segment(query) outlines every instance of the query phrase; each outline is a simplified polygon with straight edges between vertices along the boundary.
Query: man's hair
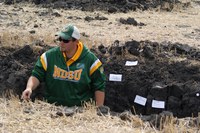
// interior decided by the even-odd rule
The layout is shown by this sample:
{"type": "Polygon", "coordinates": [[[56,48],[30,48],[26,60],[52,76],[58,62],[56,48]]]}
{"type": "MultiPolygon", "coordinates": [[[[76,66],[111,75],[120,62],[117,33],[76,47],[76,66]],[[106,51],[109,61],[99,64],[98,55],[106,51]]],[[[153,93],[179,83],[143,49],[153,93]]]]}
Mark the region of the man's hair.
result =
{"type": "Polygon", "coordinates": [[[72,40],[73,42],[77,40],[77,39],[72,37],[72,40]]]}

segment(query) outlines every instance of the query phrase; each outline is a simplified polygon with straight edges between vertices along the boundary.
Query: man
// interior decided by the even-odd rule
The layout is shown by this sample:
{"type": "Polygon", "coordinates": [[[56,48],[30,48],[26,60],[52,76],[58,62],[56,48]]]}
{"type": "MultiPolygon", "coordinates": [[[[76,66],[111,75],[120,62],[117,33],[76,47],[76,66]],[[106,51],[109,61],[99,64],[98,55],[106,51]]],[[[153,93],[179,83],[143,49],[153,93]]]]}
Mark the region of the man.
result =
{"type": "Polygon", "coordinates": [[[46,85],[45,94],[45,99],[50,103],[54,103],[57,105],[61,105],[70,107],[76,105],[81,106],[83,102],[93,99],[96,101],[96,106],[101,106],[104,104],[105,92],[104,94],[105,84],[105,76],[103,72],[102,64],[98,58],[90,51],[84,46],[80,40],[80,35],[79,31],[76,26],[70,24],[66,26],[65,25],[64,29],[57,33],[58,38],[59,42],[59,46],[51,49],[41,55],[36,64],[28,81],[26,88],[22,94],[22,99],[26,100],[30,99],[31,94],[34,89],[36,89],[39,84],[44,81],[46,85]]]}

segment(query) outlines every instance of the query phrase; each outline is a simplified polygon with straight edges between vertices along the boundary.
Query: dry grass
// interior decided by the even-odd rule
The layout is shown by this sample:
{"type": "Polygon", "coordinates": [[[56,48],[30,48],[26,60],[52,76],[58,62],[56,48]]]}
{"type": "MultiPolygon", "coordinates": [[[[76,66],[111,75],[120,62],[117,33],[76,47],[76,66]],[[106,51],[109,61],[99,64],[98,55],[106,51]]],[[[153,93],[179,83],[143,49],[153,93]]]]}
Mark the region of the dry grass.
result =
{"type": "Polygon", "coordinates": [[[198,126],[191,122],[192,118],[188,119],[181,119],[177,120],[177,118],[171,118],[167,119],[162,123],[164,128],[160,130],[156,129],[146,122],[141,121],[140,117],[131,114],[129,121],[122,121],[119,117],[110,115],[104,116],[100,116],[96,115],[96,110],[94,106],[88,106],[83,109],[82,113],[77,113],[72,116],[60,116],[56,115],[56,112],[63,109],[63,107],[58,107],[48,103],[40,101],[36,101],[35,103],[29,102],[20,102],[16,97],[12,97],[9,101],[4,98],[0,98],[0,132],[5,133],[14,133],[12,132],[21,133],[39,133],[37,132],[52,133],[56,132],[58,133],[62,132],[73,133],[95,133],[93,132],[109,133],[113,132],[118,133],[139,133],[137,132],[146,133],[159,133],[157,132],[166,133],[184,133],[182,132],[193,133],[198,132],[198,126]]]}
{"type": "Polygon", "coordinates": [[[41,101],[36,101],[36,103],[21,103],[15,98],[7,101],[5,99],[1,99],[0,124],[0,131],[5,132],[31,132],[29,133],[38,132],[75,132],[85,133],[94,132],[125,132],[142,131],[141,125],[139,119],[135,118],[133,122],[129,122],[123,121],[118,117],[104,116],[100,116],[96,115],[96,111],[94,106],[91,106],[84,109],[83,113],[78,113],[70,117],[64,116],[57,116],[56,113],[60,107],[57,107],[41,101]]]}

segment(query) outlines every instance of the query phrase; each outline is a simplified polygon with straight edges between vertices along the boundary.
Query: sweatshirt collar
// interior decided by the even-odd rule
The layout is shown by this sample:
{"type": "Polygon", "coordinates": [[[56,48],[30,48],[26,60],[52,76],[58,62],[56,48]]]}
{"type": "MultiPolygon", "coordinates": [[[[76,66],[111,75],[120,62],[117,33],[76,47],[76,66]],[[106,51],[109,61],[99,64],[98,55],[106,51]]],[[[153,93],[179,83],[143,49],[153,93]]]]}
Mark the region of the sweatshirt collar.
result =
{"type": "Polygon", "coordinates": [[[78,47],[76,52],[73,56],[73,57],[68,60],[67,61],[67,57],[65,53],[63,51],[63,55],[66,62],[66,65],[69,66],[77,60],[78,60],[83,50],[83,46],[82,42],[79,41],[78,43],[78,47]]]}

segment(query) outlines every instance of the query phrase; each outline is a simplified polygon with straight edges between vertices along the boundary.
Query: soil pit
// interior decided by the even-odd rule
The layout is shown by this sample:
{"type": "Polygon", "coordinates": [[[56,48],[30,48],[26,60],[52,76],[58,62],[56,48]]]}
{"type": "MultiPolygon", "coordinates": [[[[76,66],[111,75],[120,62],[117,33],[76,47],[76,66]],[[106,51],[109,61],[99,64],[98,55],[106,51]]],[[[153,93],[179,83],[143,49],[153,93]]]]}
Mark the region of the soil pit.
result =
{"type": "MultiPolygon", "coordinates": [[[[198,116],[198,112],[200,111],[200,67],[199,69],[200,61],[200,50],[185,44],[165,42],[160,43],[147,41],[142,41],[138,42],[134,40],[128,41],[124,44],[121,44],[117,39],[112,45],[108,46],[101,45],[91,48],[91,49],[103,63],[105,73],[107,77],[106,86],[106,94],[105,105],[115,112],[122,112],[126,110],[132,111],[133,113],[145,115],[157,114],[167,110],[173,112],[174,116],[181,117],[194,116],[198,116]],[[129,63],[136,63],[132,66],[128,66],[124,64],[129,63]],[[113,81],[111,81],[111,74],[114,74],[113,81]]],[[[11,90],[20,97],[22,92],[26,86],[27,80],[30,75],[36,61],[40,55],[51,47],[39,41],[32,44],[20,47],[21,46],[13,47],[0,47],[0,91],[3,96],[8,96],[7,92],[11,90]]],[[[33,93],[32,98],[41,98],[44,90],[44,86],[43,84],[33,93]]]]}

